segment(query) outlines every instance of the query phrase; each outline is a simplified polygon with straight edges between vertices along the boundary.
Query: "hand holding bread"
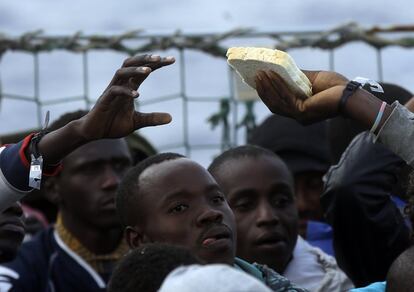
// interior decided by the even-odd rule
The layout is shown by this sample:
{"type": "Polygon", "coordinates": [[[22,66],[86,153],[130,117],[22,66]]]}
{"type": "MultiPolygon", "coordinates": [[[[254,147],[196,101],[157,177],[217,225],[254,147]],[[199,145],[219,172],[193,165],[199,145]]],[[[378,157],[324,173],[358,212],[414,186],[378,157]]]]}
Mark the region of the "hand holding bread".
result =
{"type": "Polygon", "coordinates": [[[255,77],[258,70],[271,70],[275,72],[283,78],[289,88],[299,97],[305,99],[312,95],[312,85],[306,76],[296,65],[292,57],[283,51],[264,48],[244,47],[234,47],[228,49],[227,53],[228,63],[240,76],[244,82],[254,89],[256,89],[255,77]]]}
{"type": "Polygon", "coordinates": [[[258,71],[256,78],[256,86],[259,97],[264,102],[271,112],[293,118],[304,124],[307,124],[320,121],[337,115],[339,101],[346,84],[348,80],[338,73],[325,71],[303,71],[310,81],[313,88],[313,95],[304,100],[296,95],[287,85],[284,79],[274,72],[270,71],[258,71]]]}
{"type": "Polygon", "coordinates": [[[345,77],[335,72],[321,71],[307,71],[298,69],[293,59],[286,53],[281,51],[261,48],[230,48],[227,53],[228,62],[237,72],[247,84],[256,89],[259,96],[271,112],[285,116],[294,118],[304,124],[320,121],[334,116],[338,114],[338,104],[344,88],[348,81],[345,77]]]}

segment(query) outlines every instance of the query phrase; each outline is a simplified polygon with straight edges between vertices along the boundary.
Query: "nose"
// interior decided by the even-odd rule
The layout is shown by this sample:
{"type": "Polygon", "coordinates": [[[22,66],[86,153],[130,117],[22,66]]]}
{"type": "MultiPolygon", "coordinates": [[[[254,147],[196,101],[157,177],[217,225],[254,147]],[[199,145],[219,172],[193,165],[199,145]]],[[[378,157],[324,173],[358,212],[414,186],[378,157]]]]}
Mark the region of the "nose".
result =
{"type": "Polygon", "coordinates": [[[221,223],[223,220],[223,216],[222,212],[216,209],[209,207],[207,207],[203,209],[201,213],[198,217],[197,220],[197,224],[198,226],[202,226],[207,225],[213,223],[221,223]]]}
{"type": "Polygon", "coordinates": [[[268,202],[262,202],[258,207],[258,211],[257,215],[256,224],[259,227],[273,225],[277,225],[279,222],[279,218],[277,215],[277,213],[268,202]]]}
{"type": "Polygon", "coordinates": [[[104,189],[116,189],[118,186],[121,180],[121,175],[110,165],[106,165],[102,173],[102,179],[101,188],[104,189]]]}

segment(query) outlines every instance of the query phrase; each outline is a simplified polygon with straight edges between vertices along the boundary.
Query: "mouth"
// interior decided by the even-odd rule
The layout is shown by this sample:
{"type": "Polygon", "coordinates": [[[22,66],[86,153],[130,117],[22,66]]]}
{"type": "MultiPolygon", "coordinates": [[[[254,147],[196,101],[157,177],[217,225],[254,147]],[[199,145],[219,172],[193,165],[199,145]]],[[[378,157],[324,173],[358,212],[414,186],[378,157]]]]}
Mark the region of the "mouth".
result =
{"type": "Polygon", "coordinates": [[[286,243],[285,238],[278,233],[266,233],[262,235],[258,237],[259,238],[255,241],[255,245],[259,247],[268,247],[270,248],[275,247],[286,243]]]}
{"type": "Polygon", "coordinates": [[[225,226],[219,226],[211,228],[204,233],[200,240],[202,246],[208,248],[217,247],[221,245],[228,244],[232,239],[232,235],[230,230],[225,226]]]}
{"type": "Polygon", "coordinates": [[[20,220],[13,220],[2,222],[0,226],[0,232],[11,232],[19,234],[24,236],[25,234],[25,225],[22,220],[18,219],[20,220]]]}
{"type": "Polygon", "coordinates": [[[102,203],[101,205],[103,210],[115,210],[116,208],[115,198],[114,198],[107,200],[102,203]]]}

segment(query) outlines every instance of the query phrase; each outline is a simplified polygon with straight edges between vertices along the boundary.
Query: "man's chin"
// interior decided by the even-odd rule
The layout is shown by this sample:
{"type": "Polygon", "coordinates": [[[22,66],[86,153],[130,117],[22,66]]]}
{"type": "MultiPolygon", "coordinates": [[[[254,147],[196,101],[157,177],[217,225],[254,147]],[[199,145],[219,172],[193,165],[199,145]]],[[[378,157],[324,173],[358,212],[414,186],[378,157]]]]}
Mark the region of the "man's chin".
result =
{"type": "Polygon", "coordinates": [[[235,256],[234,252],[234,248],[231,246],[227,246],[223,245],[216,249],[203,249],[196,254],[204,263],[209,264],[213,264],[217,263],[233,265],[235,256]]]}
{"type": "Polygon", "coordinates": [[[253,262],[257,262],[257,263],[265,265],[273,269],[279,273],[282,274],[284,271],[289,262],[291,257],[287,257],[287,254],[280,255],[266,254],[264,255],[258,256],[251,260],[253,262]]]}

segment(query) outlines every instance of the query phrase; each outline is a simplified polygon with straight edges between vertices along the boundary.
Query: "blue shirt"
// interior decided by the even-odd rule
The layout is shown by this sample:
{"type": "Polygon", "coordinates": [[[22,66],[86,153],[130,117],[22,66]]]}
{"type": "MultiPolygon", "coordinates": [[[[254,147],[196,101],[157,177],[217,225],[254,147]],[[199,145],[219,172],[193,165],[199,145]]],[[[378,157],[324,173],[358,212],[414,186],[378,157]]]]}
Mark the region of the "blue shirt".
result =
{"type": "Polygon", "coordinates": [[[377,282],[362,288],[356,288],[349,291],[351,292],[385,292],[386,286],[386,282],[377,282]]]}

